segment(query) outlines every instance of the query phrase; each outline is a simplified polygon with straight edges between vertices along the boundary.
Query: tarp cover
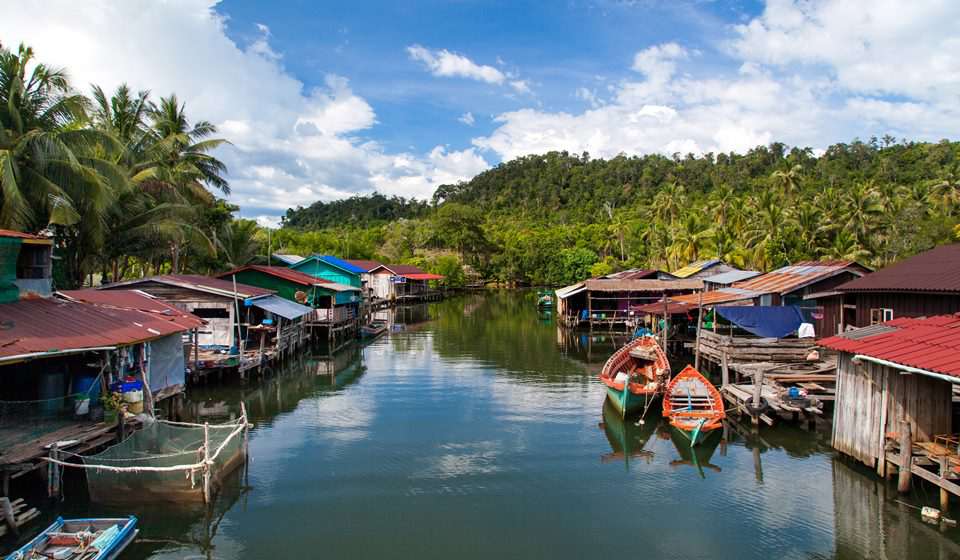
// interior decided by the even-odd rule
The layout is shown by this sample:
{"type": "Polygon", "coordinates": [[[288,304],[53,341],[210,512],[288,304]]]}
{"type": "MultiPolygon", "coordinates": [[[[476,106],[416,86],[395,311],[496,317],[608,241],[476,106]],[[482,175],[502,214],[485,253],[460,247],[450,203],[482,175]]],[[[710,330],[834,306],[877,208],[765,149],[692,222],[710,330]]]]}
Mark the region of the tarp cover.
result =
{"type": "Polygon", "coordinates": [[[185,376],[184,347],[181,334],[177,333],[150,342],[150,366],[149,383],[151,391],[155,394],[170,387],[185,384],[185,376]]]}
{"type": "Polygon", "coordinates": [[[0,237],[0,303],[6,303],[18,301],[19,295],[19,289],[15,282],[16,280],[16,269],[17,261],[22,241],[18,238],[14,238],[0,237]]]}
{"type": "Polygon", "coordinates": [[[291,320],[296,319],[305,315],[312,313],[313,309],[309,307],[290,301],[278,296],[274,295],[251,300],[251,304],[256,307],[263,309],[286,319],[291,320]]]}
{"type": "Polygon", "coordinates": [[[761,337],[782,338],[795,333],[804,319],[800,309],[796,306],[733,306],[731,307],[716,307],[716,309],[723,318],[751,333],[761,337]]]}

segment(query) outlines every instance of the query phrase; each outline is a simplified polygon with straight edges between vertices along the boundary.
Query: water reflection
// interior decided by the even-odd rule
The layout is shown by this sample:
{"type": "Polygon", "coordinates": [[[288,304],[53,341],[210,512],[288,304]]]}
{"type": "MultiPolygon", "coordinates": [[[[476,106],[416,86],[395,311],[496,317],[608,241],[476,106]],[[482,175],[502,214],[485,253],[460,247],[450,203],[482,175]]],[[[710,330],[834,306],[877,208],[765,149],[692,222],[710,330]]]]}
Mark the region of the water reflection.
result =
{"type": "MultiPolygon", "coordinates": [[[[392,331],[367,345],[351,344],[335,351],[317,350],[256,381],[190,390],[188,415],[212,422],[239,414],[239,402],[244,402],[253,420],[249,482],[238,472],[218,498],[214,513],[141,507],[143,538],[123,558],[232,558],[589,558],[633,555],[651,559],[724,558],[960,558],[955,529],[944,535],[919,522],[917,511],[900,507],[871,473],[834,460],[827,431],[785,426],[758,432],[731,421],[717,439],[692,450],[686,440],[674,441],[666,424],[653,410],[644,424],[622,420],[604,404],[605,390],[595,376],[611,351],[625,340],[605,333],[563,333],[538,313],[529,293],[472,293],[445,301],[382,313],[392,331]]],[[[120,514],[69,496],[61,513],[75,515],[120,514]]]]}

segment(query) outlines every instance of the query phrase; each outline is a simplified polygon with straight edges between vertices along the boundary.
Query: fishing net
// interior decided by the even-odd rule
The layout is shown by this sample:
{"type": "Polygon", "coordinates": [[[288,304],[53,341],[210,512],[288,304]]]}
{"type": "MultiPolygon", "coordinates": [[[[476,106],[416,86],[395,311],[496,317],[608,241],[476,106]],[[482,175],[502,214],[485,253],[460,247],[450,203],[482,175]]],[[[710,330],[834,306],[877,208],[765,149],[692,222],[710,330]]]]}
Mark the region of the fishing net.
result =
{"type": "MultiPolygon", "coordinates": [[[[30,400],[0,400],[0,450],[7,449],[14,445],[39,438],[45,435],[67,427],[76,425],[78,418],[86,417],[90,406],[96,403],[100,393],[101,377],[83,378],[83,386],[81,391],[53,398],[30,400]]],[[[55,391],[58,384],[62,387],[64,380],[54,375],[47,375],[42,379],[55,391]]]]}
{"type": "MultiPolygon", "coordinates": [[[[122,442],[94,455],[79,457],[87,467],[87,481],[91,501],[107,503],[178,502],[203,501],[204,452],[205,432],[203,425],[171,423],[155,420],[122,442]]],[[[243,432],[247,421],[243,418],[238,422],[208,426],[211,483],[216,486],[223,476],[240,465],[243,459],[243,432]]]]}

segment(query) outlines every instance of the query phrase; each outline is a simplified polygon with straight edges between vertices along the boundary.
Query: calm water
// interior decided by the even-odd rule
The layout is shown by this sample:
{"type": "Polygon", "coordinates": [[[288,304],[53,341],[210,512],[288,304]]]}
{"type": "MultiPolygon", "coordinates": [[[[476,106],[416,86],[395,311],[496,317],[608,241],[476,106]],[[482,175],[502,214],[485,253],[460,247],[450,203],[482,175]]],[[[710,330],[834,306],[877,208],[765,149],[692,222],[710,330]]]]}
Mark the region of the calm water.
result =
{"type": "MultiPolygon", "coordinates": [[[[330,357],[308,356],[258,384],[191,391],[192,414],[209,418],[237,411],[242,398],[257,425],[252,432],[247,488],[238,472],[211,512],[157,508],[141,508],[142,537],[123,558],[485,558],[843,558],[960,558],[955,531],[945,534],[920,522],[917,510],[895,503],[896,496],[864,470],[832,458],[828,435],[790,427],[762,430],[759,439],[732,430],[692,456],[653,415],[644,425],[624,424],[603,409],[604,392],[595,375],[616,342],[604,336],[562,336],[548,318],[537,316],[532,293],[471,294],[429,306],[397,311],[395,331],[363,348],[355,345],[330,357]]],[[[81,496],[69,497],[62,513],[103,515],[121,512],[84,504],[81,496]]],[[[912,496],[913,503],[937,500],[932,494],[912,496]]]]}

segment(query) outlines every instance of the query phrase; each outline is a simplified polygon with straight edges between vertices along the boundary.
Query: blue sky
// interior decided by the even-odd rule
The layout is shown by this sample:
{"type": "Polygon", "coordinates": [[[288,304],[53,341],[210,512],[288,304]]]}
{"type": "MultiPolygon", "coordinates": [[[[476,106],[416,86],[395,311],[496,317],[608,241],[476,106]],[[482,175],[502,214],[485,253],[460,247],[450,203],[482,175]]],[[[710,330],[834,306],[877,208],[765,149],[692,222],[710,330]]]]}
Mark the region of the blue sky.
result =
{"type": "Polygon", "coordinates": [[[960,126],[960,3],[953,0],[738,0],[490,2],[472,1],[338,2],[223,0],[50,0],[46,2],[0,4],[0,43],[29,43],[43,62],[67,68],[77,89],[88,92],[90,83],[111,89],[122,83],[160,95],[177,92],[193,118],[212,121],[232,144],[217,153],[229,165],[230,200],[240,206],[242,215],[275,224],[288,207],[375,192],[428,199],[439,185],[468,179],[506,159],[558,149],[610,158],[618,154],[740,152],[774,141],[820,150],[836,142],[887,134],[912,140],[955,139],[960,126]]]}

